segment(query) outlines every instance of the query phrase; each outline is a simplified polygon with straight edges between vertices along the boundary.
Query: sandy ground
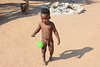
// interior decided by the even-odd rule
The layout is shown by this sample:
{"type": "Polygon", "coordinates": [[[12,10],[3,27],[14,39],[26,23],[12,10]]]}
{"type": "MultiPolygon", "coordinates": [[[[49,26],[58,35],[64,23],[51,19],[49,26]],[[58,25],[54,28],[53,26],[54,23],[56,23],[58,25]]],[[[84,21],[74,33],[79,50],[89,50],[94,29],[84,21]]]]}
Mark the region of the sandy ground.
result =
{"type": "MultiPolygon", "coordinates": [[[[85,13],[83,13],[79,15],[75,14],[71,14],[61,15],[51,16],[51,22],[52,20],[55,24],[60,36],[61,40],[61,43],[58,47],[57,43],[57,40],[54,34],[53,35],[54,39],[55,43],[54,41],[55,50],[53,56],[53,61],[48,63],[48,64],[46,67],[99,67],[100,65],[100,42],[100,1],[98,0],[80,0],[82,1],[76,0],[77,3],[82,5],[83,4],[85,3],[86,4],[82,6],[86,9],[85,13]]],[[[31,0],[30,3],[30,14],[28,15],[23,15],[20,11],[19,3],[24,2],[26,1],[18,0],[0,0],[1,4],[0,5],[0,28],[0,67],[45,67],[42,63],[41,50],[37,45],[37,41],[33,38],[32,39],[31,35],[37,27],[39,22],[40,22],[39,8],[41,4],[46,3],[45,1],[39,1],[31,0]]],[[[40,41],[41,39],[41,32],[39,32],[36,36],[40,41]]],[[[46,56],[46,61],[48,61],[49,57],[49,52],[47,49],[46,56]]],[[[53,0],[50,1],[53,3],[53,0]]]]}

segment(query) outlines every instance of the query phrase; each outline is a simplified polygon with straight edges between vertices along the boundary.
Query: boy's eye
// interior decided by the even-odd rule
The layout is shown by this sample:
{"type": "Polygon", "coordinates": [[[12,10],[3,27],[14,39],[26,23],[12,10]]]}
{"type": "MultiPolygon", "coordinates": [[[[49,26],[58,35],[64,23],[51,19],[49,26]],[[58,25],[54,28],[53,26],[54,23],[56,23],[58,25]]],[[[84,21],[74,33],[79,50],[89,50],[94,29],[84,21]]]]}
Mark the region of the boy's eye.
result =
{"type": "Polygon", "coordinates": [[[46,19],[41,19],[46,21],[48,20],[46,19]]]}
{"type": "Polygon", "coordinates": [[[42,20],[45,21],[45,19],[42,20]]]}

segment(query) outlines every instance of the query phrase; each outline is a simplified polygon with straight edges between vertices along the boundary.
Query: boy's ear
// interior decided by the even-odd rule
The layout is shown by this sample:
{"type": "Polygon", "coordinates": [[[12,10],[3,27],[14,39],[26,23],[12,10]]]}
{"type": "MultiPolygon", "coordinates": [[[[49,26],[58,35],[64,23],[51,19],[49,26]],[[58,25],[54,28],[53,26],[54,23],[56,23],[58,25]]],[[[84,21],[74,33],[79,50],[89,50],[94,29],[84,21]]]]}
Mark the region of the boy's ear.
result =
{"type": "Polygon", "coordinates": [[[50,15],[49,18],[50,19],[51,19],[50,15]]]}

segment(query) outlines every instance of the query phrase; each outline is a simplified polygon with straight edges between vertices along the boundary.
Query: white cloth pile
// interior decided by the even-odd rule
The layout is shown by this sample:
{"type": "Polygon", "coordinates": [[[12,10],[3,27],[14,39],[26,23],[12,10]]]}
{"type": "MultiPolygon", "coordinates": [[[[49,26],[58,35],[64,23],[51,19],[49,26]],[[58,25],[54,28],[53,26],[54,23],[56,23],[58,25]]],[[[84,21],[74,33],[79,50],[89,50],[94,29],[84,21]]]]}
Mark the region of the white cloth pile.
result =
{"type": "Polygon", "coordinates": [[[51,15],[64,14],[70,14],[74,13],[79,14],[83,12],[84,10],[85,12],[85,9],[79,5],[71,3],[65,2],[67,3],[62,3],[56,2],[56,3],[51,5],[50,3],[45,4],[44,6],[44,4],[40,7],[43,8],[49,8],[51,13],[51,15]]]}

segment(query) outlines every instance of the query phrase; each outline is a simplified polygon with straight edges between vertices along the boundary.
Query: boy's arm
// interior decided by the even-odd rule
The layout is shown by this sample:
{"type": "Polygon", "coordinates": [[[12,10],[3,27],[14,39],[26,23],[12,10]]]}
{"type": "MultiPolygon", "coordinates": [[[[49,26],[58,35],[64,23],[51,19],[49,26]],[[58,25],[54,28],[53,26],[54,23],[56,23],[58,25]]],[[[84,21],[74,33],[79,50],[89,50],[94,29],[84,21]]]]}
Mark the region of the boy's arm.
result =
{"type": "Polygon", "coordinates": [[[35,36],[41,29],[40,22],[39,25],[37,29],[35,31],[31,36],[31,37],[35,37],[35,36]]]}
{"type": "Polygon", "coordinates": [[[55,25],[53,24],[55,23],[52,23],[52,27],[55,35],[56,36],[58,41],[58,46],[60,43],[60,38],[57,30],[56,29],[55,25]]]}

